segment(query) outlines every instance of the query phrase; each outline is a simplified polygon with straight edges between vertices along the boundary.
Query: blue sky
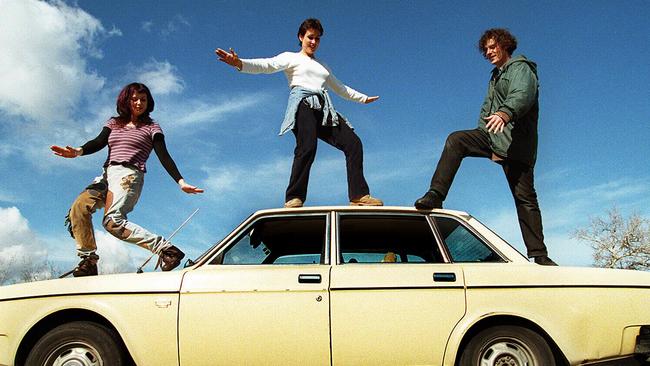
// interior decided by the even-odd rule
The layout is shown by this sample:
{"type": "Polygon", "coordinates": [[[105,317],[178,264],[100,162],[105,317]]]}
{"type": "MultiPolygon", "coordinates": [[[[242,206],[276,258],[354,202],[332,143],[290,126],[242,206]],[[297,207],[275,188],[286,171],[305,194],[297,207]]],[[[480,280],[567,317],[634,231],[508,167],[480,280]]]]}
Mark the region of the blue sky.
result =
{"type": "MultiPolygon", "coordinates": [[[[475,128],[491,67],[478,53],[475,43],[486,28],[507,27],[519,38],[518,51],[538,63],[540,82],[539,144],[536,183],[550,256],[563,265],[591,265],[591,248],[571,238],[571,233],[615,205],[625,213],[650,214],[649,129],[650,2],[644,1],[451,2],[425,1],[243,1],[68,1],[0,0],[0,222],[0,254],[5,258],[18,255],[72,264],[76,262],[74,243],[63,226],[63,219],[72,200],[101,169],[107,150],[79,159],[59,159],[48,151],[51,144],[78,146],[97,135],[106,119],[114,114],[116,95],[124,84],[138,80],[151,86],[157,106],[152,115],[164,129],[169,150],[187,181],[206,189],[205,194],[192,196],[182,193],[160,165],[154,153],[149,160],[144,193],[130,220],[166,236],[196,208],[201,210],[173,241],[194,258],[255,210],[282,206],[294,145],[293,135],[277,136],[289,91],[283,74],[244,75],[217,61],[213,49],[233,47],[243,58],[266,57],[299,49],[295,32],[304,18],[317,16],[326,28],[317,56],[329,64],[338,78],[348,85],[380,100],[370,105],[357,104],[335,97],[334,104],[351,120],[364,144],[366,176],[373,194],[389,205],[410,206],[427,188],[447,135],[454,130],[475,128]]],[[[484,159],[465,159],[444,207],[468,211],[518,248],[524,250],[512,199],[500,167],[484,159]]],[[[321,143],[310,179],[307,205],[348,204],[343,154],[321,143]]],[[[112,238],[96,225],[101,263],[106,270],[136,267],[149,253],[112,238]]]]}

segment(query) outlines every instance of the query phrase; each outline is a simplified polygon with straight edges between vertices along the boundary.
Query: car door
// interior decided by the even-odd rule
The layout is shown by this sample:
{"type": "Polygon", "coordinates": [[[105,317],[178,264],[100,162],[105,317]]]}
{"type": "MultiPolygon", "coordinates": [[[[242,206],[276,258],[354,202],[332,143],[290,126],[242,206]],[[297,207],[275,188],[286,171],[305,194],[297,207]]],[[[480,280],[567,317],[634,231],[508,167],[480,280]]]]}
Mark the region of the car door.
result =
{"type": "Polygon", "coordinates": [[[328,214],[306,214],[298,215],[264,217],[251,223],[213,258],[210,263],[186,274],[182,285],[179,316],[180,365],[232,365],[237,364],[330,365],[328,282],[330,266],[326,255],[328,244],[328,214]]]}
{"type": "Polygon", "coordinates": [[[465,294],[462,268],[458,265],[445,262],[446,255],[437,242],[429,216],[418,214],[395,214],[383,213],[339,213],[336,220],[337,240],[335,251],[337,265],[332,266],[330,287],[331,315],[332,358],[334,365],[372,364],[377,365],[413,364],[441,364],[448,338],[453,328],[465,313],[465,294]]]}

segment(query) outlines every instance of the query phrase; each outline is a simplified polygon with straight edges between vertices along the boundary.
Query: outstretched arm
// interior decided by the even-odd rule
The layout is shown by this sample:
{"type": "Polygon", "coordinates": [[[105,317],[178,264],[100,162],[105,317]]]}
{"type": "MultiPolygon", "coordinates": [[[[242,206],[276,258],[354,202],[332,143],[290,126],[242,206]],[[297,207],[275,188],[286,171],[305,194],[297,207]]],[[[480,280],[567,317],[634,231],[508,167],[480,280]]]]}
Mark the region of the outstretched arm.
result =
{"type": "Polygon", "coordinates": [[[154,135],[153,142],[154,150],[164,168],[168,173],[179,185],[184,192],[190,194],[202,193],[204,190],[189,184],[184,181],[175,163],[171,157],[166,147],[163,133],[157,133],[154,135]]]}
{"type": "Polygon", "coordinates": [[[333,91],[340,96],[346,99],[357,102],[367,104],[371,103],[379,99],[379,96],[368,96],[364,94],[359,92],[352,88],[344,84],[340,80],[339,81],[328,66],[322,65],[327,68],[330,74],[326,80],[326,85],[333,91]]]}
{"type": "Polygon", "coordinates": [[[74,147],[70,146],[62,147],[55,145],[49,146],[55,155],[67,158],[73,158],[84,155],[88,155],[96,152],[100,150],[105,147],[108,143],[108,138],[111,131],[109,127],[104,127],[98,136],[82,145],[81,147],[74,147]]]}

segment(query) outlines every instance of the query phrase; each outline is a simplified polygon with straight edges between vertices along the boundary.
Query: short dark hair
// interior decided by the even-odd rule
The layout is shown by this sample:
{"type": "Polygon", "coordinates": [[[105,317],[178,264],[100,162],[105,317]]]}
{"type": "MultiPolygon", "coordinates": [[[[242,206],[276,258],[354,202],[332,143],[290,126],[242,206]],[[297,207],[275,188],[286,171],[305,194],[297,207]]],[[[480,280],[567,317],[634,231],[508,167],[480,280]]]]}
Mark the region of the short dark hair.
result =
{"type": "Polygon", "coordinates": [[[478,43],[478,47],[480,52],[484,57],[486,54],[486,44],[490,39],[494,39],[497,44],[506,51],[510,56],[516,50],[517,46],[517,41],[515,37],[510,33],[508,29],[502,28],[493,28],[485,31],[481,37],[478,43]]]}
{"type": "Polygon", "coordinates": [[[119,117],[123,122],[128,122],[131,117],[130,100],[131,96],[135,93],[145,93],[147,96],[147,108],[143,114],[139,118],[140,122],[150,123],[152,120],[149,114],[154,110],[155,103],[149,88],[144,84],[135,82],[127,85],[122,89],[117,98],[116,105],[116,109],[119,117]]]}
{"type": "Polygon", "coordinates": [[[307,30],[312,29],[319,31],[319,32],[321,36],[325,33],[324,32],[323,28],[319,20],[315,18],[309,18],[305,20],[304,20],[300,26],[298,32],[298,37],[304,36],[306,34],[307,30]]]}

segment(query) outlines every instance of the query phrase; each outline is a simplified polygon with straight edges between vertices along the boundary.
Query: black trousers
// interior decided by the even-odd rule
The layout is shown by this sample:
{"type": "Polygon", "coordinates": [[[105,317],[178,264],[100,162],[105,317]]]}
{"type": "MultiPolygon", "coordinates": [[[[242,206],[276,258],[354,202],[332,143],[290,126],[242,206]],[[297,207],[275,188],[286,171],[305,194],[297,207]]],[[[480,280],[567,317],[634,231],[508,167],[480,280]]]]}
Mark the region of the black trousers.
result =
{"type": "Polygon", "coordinates": [[[369,188],[363,174],[363,147],[360,139],[346,123],[342,122],[337,126],[322,126],[323,111],[312,110],[305,102],[301,102],[296,115],[296,123],[293,130],[296,140],[296,144],[291,174],[285,197],[287,201],[294,198],[298,198],[305,202],[310,170],[317,151],[317,140],[320,139],[341,151],[345,154],[347,171],[348,195],[350,200],[359,198],[369,193],[369,188]]]}
{"type": "MultiPolygon", "coordinates": [[[[499,162],[503,169],[515,202],[519,222],[528,257],[547,255],[547,250],[544,241],[541,214],[534,185],[534,170],[532,166],[506,159],[499,162]]],[[[478,129],[452,132],[448,137],[441,156],[431,181],[430,189],[438,193],[444,199],[447,195],[456,174],[464,157],[477,157],[492,158],[489,138],[486,132],[478,129]]]]}

